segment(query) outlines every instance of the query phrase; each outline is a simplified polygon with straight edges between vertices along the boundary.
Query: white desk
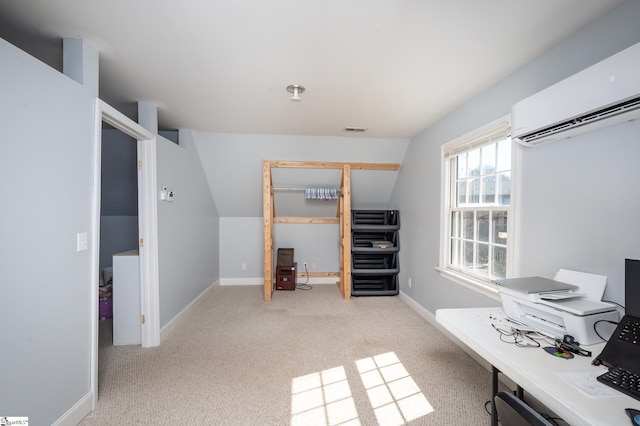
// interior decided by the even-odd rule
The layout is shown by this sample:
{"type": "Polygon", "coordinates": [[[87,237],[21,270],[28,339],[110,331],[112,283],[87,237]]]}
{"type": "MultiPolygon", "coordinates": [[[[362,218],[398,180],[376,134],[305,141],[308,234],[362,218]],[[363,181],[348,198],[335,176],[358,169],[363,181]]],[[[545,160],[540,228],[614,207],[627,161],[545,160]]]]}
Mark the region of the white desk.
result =
{"type": "MultiPolygon", "coordinates": [[[[604,348],[604,343],[584,347],[593,352],[591,357],[576,356],[572,359],[568,360],[552,356],[539,348],[522,348],[501,341],[499,333],[491,326],[493,321],[490,317],[503,316],[502,308],[473,308],[471,309],[441,309],[436,312],[436,320],[445,328],[494,367],[512,380],[524,390],[570,424],[575,426],[590,425],[630,425],[631,421],[623,409],[627,408],[640,409],[640,402],[616,391],[614,397],[590,397],[560,376],[566,373],[605,372],[607,368],[591,366],[591,360],[604,348]]],[[[611,389],[599,382],[593,385],[611,389]]]]}

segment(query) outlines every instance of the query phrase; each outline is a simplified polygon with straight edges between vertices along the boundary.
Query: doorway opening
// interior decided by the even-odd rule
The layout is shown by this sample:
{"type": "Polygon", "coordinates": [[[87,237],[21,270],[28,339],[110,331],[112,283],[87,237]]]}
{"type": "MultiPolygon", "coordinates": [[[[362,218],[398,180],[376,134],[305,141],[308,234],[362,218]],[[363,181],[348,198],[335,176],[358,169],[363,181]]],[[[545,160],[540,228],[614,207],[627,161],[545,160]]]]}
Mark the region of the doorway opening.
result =
{"type": "MultiPolygon", "coordinates": [[[[100,244],[102,157],[102,134],[103,122],[109,125],[137,141],[137,187],[138,237],[137,246],[139,254],[140,334],[141,347],[151,347],[160,345],[158,269],[157,222],[156,136],[100,99],[97,98],[94,139],[94,169],[92,223],[92,276],[96,281],[100,275],[100,244]]],[[[92,346],[91,367],[92,371],[91,388],[93,396],[93,408],[95,408],[98,398],[99,304],[99,290],[96,282],[92,286],[93,307],[92,311],[92,346]]]]}

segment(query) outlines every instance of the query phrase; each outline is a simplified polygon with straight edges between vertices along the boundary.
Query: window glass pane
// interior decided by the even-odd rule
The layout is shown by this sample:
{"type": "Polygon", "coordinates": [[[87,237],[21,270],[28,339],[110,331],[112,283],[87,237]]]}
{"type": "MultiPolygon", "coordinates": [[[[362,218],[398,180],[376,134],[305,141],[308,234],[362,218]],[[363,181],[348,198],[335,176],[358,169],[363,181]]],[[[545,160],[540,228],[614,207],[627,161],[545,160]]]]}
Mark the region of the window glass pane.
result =
{"type": "Polygon", "coordinates": [[[474,258],[473,249],[474,243],[472,242],[467,241],[463,242],[463,254],[464,264],[460,266],[462,266],[472,269],[474,265],[474,258]]]}
{"type": "Polygon", "coordinates": [[[460,238],[461,236],[460,226],[461,214],[459,211],[453,211],[451,214],[451,236],[455,238],[460,238]]]}
{"type": "Polygon", "coordinates": [[[458,206],[466,203],[467,191],[467,182],[468,181],[464,180],[457,183],[457,202],[456,206],[458,206]]]}
{"type": "Polygon", "coordinates": [[[457,179],[462,179],[467,177],[466,168],[466,164],[467,154],[465,153],[456,157],[457,166],[457,179]]]}
{"type": "Polygon", "coordinates": [[[490,175],[483,178],[483,191],[482,202],[486,204],[491,204],[495,203],[495,179],[496,179],[495,175],[490,175]]]}
{"type": "Polygon", "coordinates": [[[506,248],[494,246],[493,249],[493,276],[497,278],[506,278],[506,248]]]}
{"type": "Polygon", "coordinates": [[[492,213],[492,225],[493,229],[492,234],[494,243],[506,245],[507,243],[507,211],[497,211],[492,213]]]}
{"type": "Polygon", "coordinates": [[[480,199],[480,178],[472,178],[474,179],[469,180],[469,192],[468,203],[471,204],[475,204],[479,203],[480,199]]]}
{"type": "Polygon", "coordinates": [[[463,238],[470,240],[474,239],[474,212],[463,212],[463,226],[464,234],[463,238]]]}
{"type": "Polygon", "coordinates": [[[496,144],[493,144],[482,147],[481,151],[482,163],[482,173],[483,175],[487,174],[491,174],[495,173],[496,163],[496,144]]]}
{"type": "Polygon", "coordinates": [[[499,187],[500,187],[498,196],[499,200],[499,205],[507,206],[510,205],[511,187],[511,174],[512,173],[508,172],[498,174],[499,187]]]}
{"type": "Polygon", "coordinates": [[[499,139],[500,127],[486,133],[486,139],[473,139],[476,148],[469,149],[469,141],[464,141],[444,154],[443,160],[449,165],[447,178],[450,185],[449,203],[447,212],[450,226],[445,251],[448,257],[442,261],[445,265],[454,267],[483,280],[503,278],[507,275],[507,243],[514,244],[508,237],[507,221],[509,213],[512,192],[515,188],[511,181],[511,152],[512,142],[510,138],[499,139]]]}
{"type": "Polygon", "coordinates": [[[468,177],[474,177],[479,176],[480,166],[480,149],[475,149],[467,153],[467,157],[468,163],[467,165],[468,177]]]}
{"type": "Polygon", "coordinates": [[[476,269],[476,273],[483,275],[489,275],[489,270],[488,266],[489,264],[489,244],[477,244],[477,256],[476,269]]]}
{"type": "Polygon", "coordinates": [[[497,160],[497,164],[496,171],[506,171],[511,169],[511,138],[506,138],[497,144],[497,153],[498,151],[497,160]]]}
{"type": "Polygon", "coordinates": [[[489,220],[490,216],[488,211],[480,211],[476,213],[477,226],[478,232],[478,238],[477,236],[478,241],[489,242],[489,220]]]}

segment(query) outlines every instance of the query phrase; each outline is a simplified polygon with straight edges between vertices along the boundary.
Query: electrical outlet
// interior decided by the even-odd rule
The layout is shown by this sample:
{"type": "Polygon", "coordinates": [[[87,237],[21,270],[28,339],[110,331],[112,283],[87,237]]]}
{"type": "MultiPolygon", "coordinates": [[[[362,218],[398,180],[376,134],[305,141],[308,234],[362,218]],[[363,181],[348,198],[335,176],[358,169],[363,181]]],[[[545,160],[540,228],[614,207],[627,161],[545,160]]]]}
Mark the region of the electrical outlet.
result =
{"type": "Polygon", "coordinates": [[[317,264],[316,262],[312,262],[311,265],[311,269],[315,269],[317,268],[317,264]]]}
{"type": "Polygon", "coordinates": [[[305,261],[304,263],[303,261],[303,266],[305,270],[307,270],[308,264],[309,263],[305,261]]]}
{"type": "Polygon", "coordinates": [[[408,287],[410,287],[411,289],[412,283],[412,279],[410,276],[408,279],[408,287]]]}
{"type": "Polygon", "coordinates": [[[244,270],[248,269],[247,268],[247,264],[246,263],[242,263],[241,265],[241,269],[244,270]]]}

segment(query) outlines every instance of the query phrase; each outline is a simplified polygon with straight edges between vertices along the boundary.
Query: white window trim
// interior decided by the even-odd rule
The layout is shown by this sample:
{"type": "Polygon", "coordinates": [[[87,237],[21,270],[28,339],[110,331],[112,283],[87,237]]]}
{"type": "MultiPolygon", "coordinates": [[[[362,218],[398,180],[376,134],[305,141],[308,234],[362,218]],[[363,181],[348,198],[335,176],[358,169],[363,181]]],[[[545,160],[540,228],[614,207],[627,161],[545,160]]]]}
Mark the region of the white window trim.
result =
{"type": "MultiPolygon", "coordinates": [[[[450,220],[448,207],[450,194],[449,188],[450,182],[449,161],[445,161],[445,154],[455,146],[462,144],[472,145],[476,139],[498,127],[510,124],[510,115],[506,115],[442,145],[441,160],[441,170],[440,247],[440,254],[439,265],[435,268],[443,277],[496,300],[500,300],[496,285],[489,279],[483,279],[479,277],[470,275],[456,269],[447,266],[447,261],[450,242],[449,238],[450,220]]],[[[512,142],[511,163],[512,191],[507,224],[509,231],[509,242],[507,246],[507,278],[515,275],[515,261],[514,248],[516,244],[516,217],[518,213],[518,202],[519,182],[517,170],[519,169],[519,145],[512,142]]]]}

